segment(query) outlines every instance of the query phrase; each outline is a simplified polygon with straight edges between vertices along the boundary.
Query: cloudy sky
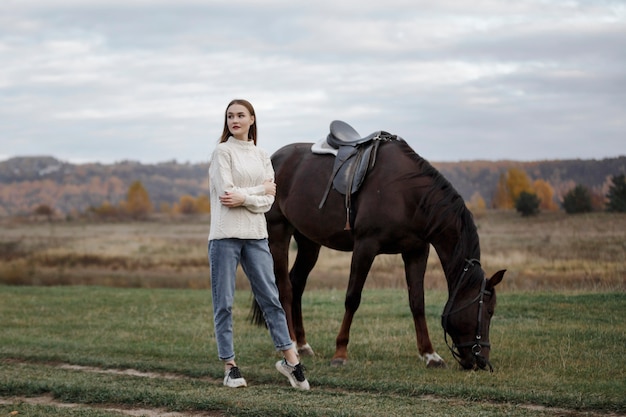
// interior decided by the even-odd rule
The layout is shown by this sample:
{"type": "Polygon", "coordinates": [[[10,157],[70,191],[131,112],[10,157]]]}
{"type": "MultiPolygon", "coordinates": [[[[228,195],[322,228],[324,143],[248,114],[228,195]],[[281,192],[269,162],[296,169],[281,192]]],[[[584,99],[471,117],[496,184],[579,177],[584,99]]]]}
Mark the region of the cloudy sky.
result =
{"type": "Polygon", "coordinates": [[[233,98],[247,98],[256,106],[260,145],[271,152],[288,143],[323,139],[332,120],[345,120],[363,135],[382,129],[405,138],[420,155],[432,161],[487,160],[597,159],[626,155],[626,0],[315,0],[1,0],[0,11],[0,159],[32,155],[50,155],[69,162],[114,162],[128,159],[148,163],[176,160],[180,162],[206,162],[222,130],[225,105],[233,98]]]}

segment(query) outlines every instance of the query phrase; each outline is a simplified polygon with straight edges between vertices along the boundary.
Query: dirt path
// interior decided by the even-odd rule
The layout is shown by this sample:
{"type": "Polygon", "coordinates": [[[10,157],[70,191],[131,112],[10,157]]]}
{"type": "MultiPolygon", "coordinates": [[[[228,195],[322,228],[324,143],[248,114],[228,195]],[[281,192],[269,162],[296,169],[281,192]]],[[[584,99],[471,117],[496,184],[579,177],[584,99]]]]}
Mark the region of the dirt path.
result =
{"type": "MultiPolygon", "coordinates": [[[[0,398],[0,405],[23,404],[52,406],[62,408],[67,408],[96,409],[119,413],[127,416],[144,417],[222,417],[226,414],[217,411],[213,412],[172,412],[165,409],[157,408],[150,409],[121,406],[119,404],[99,405],[61,402],[55,399],[50,395],[35,397],[16,397],[0,398]]],[[[126,369],[122,370],[114,369],[104,369],[93,367],[64,364],[58,364],[57,368],[86,372],[122,375],[159,379],[175,379],[179,380],[187,378],[180,375],[168,373],[162,373],[144,372],[132,369],[126,369]]],[[[211,378],[201,378],[209,382],[222,382],[211,378]]]]}
{"type": "MultiPolygon", "coordinates": [[[[181,412],[174,412],[159,408],[135,408],[123,406],[116,404],[101,405],[59,402],[50,395],[35,397],[14,397],[0,398],[0,405],[23,404],[52,406],[62,408],[96,409],[119,413],[127,416],[144,417],[223,417],[227,415],[219,411],[207,412],[195,412],[191,411],[181,412]]],[[[59,368],[77,371],[107,374],[128,375],[138,377],[161,379],[173,379],[180,380],[189,378],[184,376],[168,373],[144,372],[132,369],[103,369],[94,367],[65,364],[57,364],[59,368]]],[[[521,404],[517,406],[532,411],[548,413],[561,417],[626,417],[624,414],[584,412],[568,409],[546,407],[534,404],[521,404]]],[[[422,396],[423,401],[447,401],[447,400],[430,396],[422,396]]],[[[222,383],[216,379],[206,377],[201,379],[214,383],[222,383]]],[[[20,415],[15,412],[8,415],[20,415]]]]}
{"type": "MultiPolygon", "coordinates": [[[[160,409],[156,408],[152,409],[140,408],[122,408],[117,405],[100,405],[72,403],[66,403],[55,400],[51,395],[35,397],[18,397],[0,398],[0,404],[5,405],[10,405],[23,404],[52,406],[60,408],[64,408],[97,409],[112,412],[116,412],[124,415],[138,417],[222,417],[226,415],[219,412],[171,412],[164,409],[160,409]]],[[[20,416],[18,412],[14,411],[8,415],[20,416]]]]}

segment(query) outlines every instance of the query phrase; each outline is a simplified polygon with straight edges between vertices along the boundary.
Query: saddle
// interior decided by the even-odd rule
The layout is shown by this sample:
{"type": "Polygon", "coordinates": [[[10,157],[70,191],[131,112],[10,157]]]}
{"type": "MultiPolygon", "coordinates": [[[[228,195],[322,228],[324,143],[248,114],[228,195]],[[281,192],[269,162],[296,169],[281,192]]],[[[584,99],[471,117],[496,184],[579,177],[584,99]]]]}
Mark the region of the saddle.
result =
{"type": "Polygon", "coordinates": [[[364,137],[348,124],[342,121],[336,120],[330,124],[330,131],[325,142],[331,147],[337,150],[332,173],[327,187],[319,207],[322,208],[332,187],[345,196],[346,210],[346,225],[344,230],[350,230],[354,219],[354,214],[351,207],[351,198],[359,189],[369,171],[375,165],[378,147],[382,141],[398,140],[398,136],[382,131],[374,132],[364,137]]]}
{"type": "Polygon", "coordinates": [[[336,120],[330,123],[330,132],[327,137],[327,142],[332,148],[339,149],[344,146],[354,146],[371,141],[377,136],[380,135],[381,131],[375,132],[367,136],[363,137],[351,126],[343,121],[336,120]]]}

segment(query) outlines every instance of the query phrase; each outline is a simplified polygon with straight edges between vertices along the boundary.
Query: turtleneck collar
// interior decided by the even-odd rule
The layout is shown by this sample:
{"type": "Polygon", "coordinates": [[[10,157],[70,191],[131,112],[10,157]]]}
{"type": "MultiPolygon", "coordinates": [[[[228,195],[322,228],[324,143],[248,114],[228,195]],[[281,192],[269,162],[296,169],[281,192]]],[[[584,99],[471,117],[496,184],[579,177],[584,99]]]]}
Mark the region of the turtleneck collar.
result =
{"type": "Polygon", "coordinates": [[[252,140],[244,141],[234,138],[236,137],[231,136],[228,138],[228,142],[235,145],[243,147],[253,147],[255,146],[253,141],[252,140]]]}

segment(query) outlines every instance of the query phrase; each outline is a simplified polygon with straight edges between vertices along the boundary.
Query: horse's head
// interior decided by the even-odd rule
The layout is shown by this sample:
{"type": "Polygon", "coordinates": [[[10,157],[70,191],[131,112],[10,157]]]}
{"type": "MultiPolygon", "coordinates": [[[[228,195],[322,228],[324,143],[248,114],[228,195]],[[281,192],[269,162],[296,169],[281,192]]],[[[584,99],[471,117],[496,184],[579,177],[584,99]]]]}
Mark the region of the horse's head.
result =
{"type": "Polygon", "coordinates": [[[442,325],[446,341],[454,357],[464,369],[493,369],[489,361],[490,349],[489,331],[491,319],[494,313],[496,302],[495,286],[502,281],[505,270],[498,271],[489,279],[485,279],[485,274],[477,260],[468,260],[463,270],[463,274],[451,293],[442,315],[442,325]],[[448,334],[452,340],[452,346],[448,342],[448,334]]]}

